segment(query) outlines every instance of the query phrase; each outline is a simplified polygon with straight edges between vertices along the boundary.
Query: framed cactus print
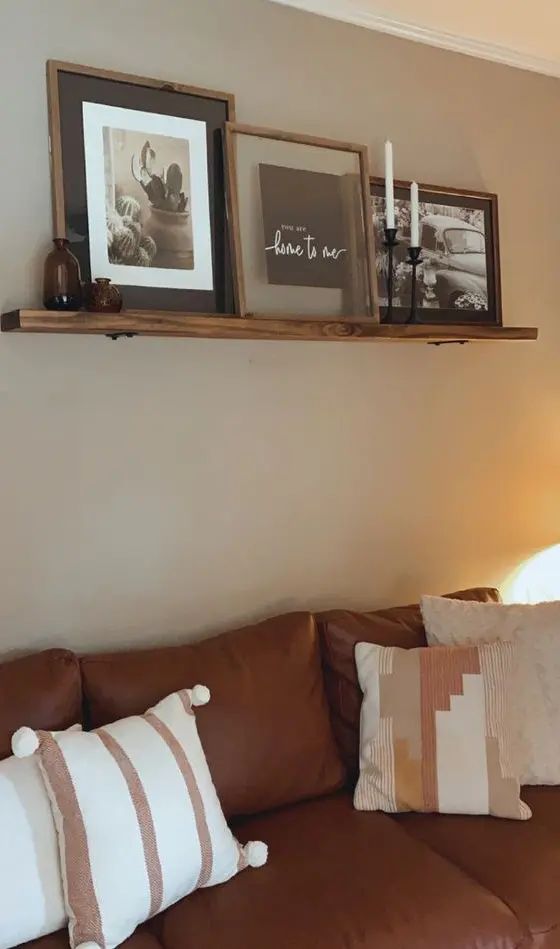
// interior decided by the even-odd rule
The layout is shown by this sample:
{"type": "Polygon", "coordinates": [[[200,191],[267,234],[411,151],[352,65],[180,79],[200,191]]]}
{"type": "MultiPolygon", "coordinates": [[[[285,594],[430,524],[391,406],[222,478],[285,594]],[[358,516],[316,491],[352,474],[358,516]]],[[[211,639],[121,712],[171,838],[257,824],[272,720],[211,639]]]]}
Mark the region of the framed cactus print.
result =
{"type": "Polygon", "coordinates": [[[233,95],[83,66],[50,61],[48,65],[48,80],[54,228],[56,237],[66,237],[81,266],[83,278],[109,277],[122,291],[125,308],[209,313],[233,312],[232,276],[228,245],[222,132],[235,113],[233,95]]]}

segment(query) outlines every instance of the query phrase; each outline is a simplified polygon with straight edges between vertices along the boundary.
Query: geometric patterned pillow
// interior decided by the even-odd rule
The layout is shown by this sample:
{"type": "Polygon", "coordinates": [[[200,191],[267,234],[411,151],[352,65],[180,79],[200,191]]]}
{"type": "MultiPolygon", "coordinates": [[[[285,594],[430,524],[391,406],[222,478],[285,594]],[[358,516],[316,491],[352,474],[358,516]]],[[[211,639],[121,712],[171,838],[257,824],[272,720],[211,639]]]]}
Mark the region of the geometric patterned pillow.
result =
{"type": "Polygon", "coordinates": [[[242,848],[227,826],[198,735],[193,706],[208,703],[210,693],[203,685],[168,696],[143,715],[130,717],[88,733],[64,733],[57,736],[24,728],[15,734],[12,745],[18,758],[36,751],[56,824],[72,949],[87,944],[88,949],[114,949],[130,936],[138,925],[196,889],[225,882],[246,866],[261,866],[267,859],[267,848],[262,842],[251,842],[242,848]]]}
{"type": "Polygon", "coordinates": [[[391,813],[406,811],[491,815],[521,820],[531,817],[531,810],[519,797],[520,785],[512,767],[509,707],[514,655],[514,647],[508,642],[480,646],[419,648],[408,650],[359,642],[355,650],[358,677],[364,694],[361,715],[360,756],[360,774],[353,803],[358,810],[380,810],[391,813]]]}

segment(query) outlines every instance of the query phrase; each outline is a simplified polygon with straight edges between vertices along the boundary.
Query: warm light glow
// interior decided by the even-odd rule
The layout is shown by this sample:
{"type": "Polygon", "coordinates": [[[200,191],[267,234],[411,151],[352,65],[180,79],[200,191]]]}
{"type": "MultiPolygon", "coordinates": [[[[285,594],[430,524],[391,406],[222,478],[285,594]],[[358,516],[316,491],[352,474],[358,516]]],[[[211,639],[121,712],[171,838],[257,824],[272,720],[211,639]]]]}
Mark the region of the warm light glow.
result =
{"type": "Polygon", "coordinates": [[[560,543],[543,551],[532,557],[518,568],[505,583],[501,591],[504,602],[536,603],[543,601],[560,600],[560,543]]]}

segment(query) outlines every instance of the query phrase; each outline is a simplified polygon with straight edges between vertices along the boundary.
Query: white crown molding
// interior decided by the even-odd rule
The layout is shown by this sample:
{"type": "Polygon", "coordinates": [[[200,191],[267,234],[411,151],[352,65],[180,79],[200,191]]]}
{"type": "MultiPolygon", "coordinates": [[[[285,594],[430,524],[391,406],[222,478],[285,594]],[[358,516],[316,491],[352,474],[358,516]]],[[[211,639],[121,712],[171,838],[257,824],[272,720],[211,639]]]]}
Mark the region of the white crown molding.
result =
{"type": "Polygon", "coordinates": [[[560,61],[551,60],[508,47],[443,31],[423,27],[417,24],[396,20],[373,12],[353,0],[271,0],[273,2],[342,21],[409,40],[500,63],[512,67],[560,78],[560,61]]]}

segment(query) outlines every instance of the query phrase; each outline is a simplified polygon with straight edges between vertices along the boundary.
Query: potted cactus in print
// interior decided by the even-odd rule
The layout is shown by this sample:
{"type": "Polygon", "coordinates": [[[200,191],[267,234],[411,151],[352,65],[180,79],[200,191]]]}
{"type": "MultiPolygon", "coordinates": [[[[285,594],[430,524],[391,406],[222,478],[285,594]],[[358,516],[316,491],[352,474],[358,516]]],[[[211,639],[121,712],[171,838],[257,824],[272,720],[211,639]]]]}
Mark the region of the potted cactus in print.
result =
{"type": "Polygon", "coordinates": [[[109,263],[133,267],[149,267],[175,269],[192,269],[194,265],[191,216],[187,194],[189,169],[189,142],[156,135],[149,140],[135,133],[133,141],[127,140],[127,131],[113,130],[109,138],[110,148],[107,201],[107,249],[109,263]],[[165,157],[168,166],[160,159],[160,155],[165,157]]]}
{"type": "Polygon", "coordinates": [[[133,155],[131,161],[131,172],[136,182],[140,185],[147,197],[150,205],[150,214],[143,231],[155,244],[163,266],[192,266],[192,235],[188,225],[190,214],[188,207],[188,199],[183,189],[183,173],[178,163],[173,162],[165,169],[158,165],[157,153],[151,142],[147,139],[140,152],[133,155]]]}
{"type": "Polygon", "coordinates": [[[107,213],[107,241],[109,262],[116,264],[147,267],[151,266],[157,251],[157,245],[151,236],[143,231],[141,220],[141,211],[139,202],[135,198],[128,196],[118,198],[114,209],[109,209],[107,213]]]}

